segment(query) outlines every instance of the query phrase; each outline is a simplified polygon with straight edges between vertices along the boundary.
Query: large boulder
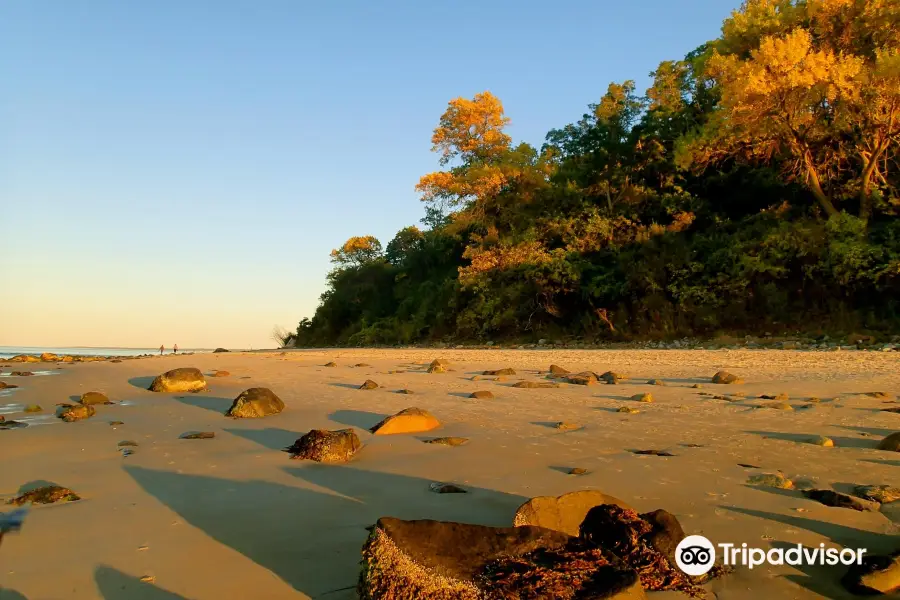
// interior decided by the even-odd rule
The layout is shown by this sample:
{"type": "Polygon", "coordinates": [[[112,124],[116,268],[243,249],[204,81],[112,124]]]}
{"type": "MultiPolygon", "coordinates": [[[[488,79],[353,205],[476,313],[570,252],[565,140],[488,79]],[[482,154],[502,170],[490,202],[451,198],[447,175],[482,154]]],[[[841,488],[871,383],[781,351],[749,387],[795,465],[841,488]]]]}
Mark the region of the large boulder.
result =
{"type": "Polygon", "coordinates": [[[881,450],[894,451],[900,451],[900,432],[896,432],[887,436],[878,444],[877,449],[881,450]]]}
{"type": "Polygon", "coordinates": [[[440,426],[440,422],[432,415],[426,411],[415,407],[411,407],[403,410],[396,414],[388,417],[383,420],[370,429],[373,434],[380,435],[423,432],[432,430],[440,426]]]}
{"type": "Polygon", "coordinates": [[[291,454],[291,459],[305,459],[320,462],[347,462],[362,446],[358,436],[351,428],[333,431],[323,430],[312,430],[300,438],[291,446],[285,450],[291,454]]]}
{"type": "Polygon", "coordinates": [[[43,362],[55,362],[59,360],[59,356],[53,353],[47,352],[40,355],[40,360],[43,362]]]}
{"type": "Polygon", "coordinates": [[[179,368],[168,371],[156,377],[150,385],[149,390],[155,392],[198,392],[206,389],[207,385],[204,377],[200,369],[184,367],[186,368],[179,368]]]}
{"type": "Polygon", "coordinates": [[[623,501],[600,491],[588,489],[571,492],[557,497],[541,496],[530,499],[519,507],[515,514],[513,522],[514,526],[537,526],[563,532],[574,536],[578,535],[580,526],[590,509],[601,504],[614,504],[626,508],[631,508],[623,501]]]}
{"type": "Polygon", "coordinates": [[[225,414],[230,417],[237,418],[258,418],[280,413],[285,407],[284,402],[268,388],[251,388],[241,393],[234,401],[231,407],[225,414]]]}
{"type": "Polygon", "coordinates": [[[646,598],[634,570],[627,568],[613,555],[600,549],[584,547],[578,540],[563,533],[537,527],[500,528],[477,525],[426,520],[407,521],[384,516],[374,525],[362,550],[363,560],[357,591],[362,600],[390,599],[405,600],[479,600],[489,598],[527,598],[641,600],[646,598]]]}
{"type": "Polygon", "coordinates": [[[231,352],[227,349],[223,348],[219,347],[214,350],[213,353],[222,353],[231,352]]]}

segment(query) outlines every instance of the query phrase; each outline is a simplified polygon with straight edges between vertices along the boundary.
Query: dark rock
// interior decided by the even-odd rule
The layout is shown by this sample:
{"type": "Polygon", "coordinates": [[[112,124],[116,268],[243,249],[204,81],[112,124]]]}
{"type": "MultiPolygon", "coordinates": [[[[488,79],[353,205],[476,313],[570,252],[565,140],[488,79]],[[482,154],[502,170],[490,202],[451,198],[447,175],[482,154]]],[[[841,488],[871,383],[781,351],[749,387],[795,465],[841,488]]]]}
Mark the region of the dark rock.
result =
{"type": "Polygon", "coordinates": [[[568,474],[571,475],[583,475],[589,472],[585,469],[576,467],[568,470],[568,474]]]}
{"type": "Polygon", "coordinates": [[[81,395],[79,402],[83,405],[96,405],[105,404],[110,401],[105,395],[99,392],[91,391],[92,392],[87,392],[81,395]]]}
{"type": "Polygon", "coordinates": [[[586,542],[616,555],[627,565],[637,571],[644,589],[651,591],[678,590],[693,596],[700,592],[698,585],[678,569],[668,558],[669,550],[678,543],[674,541],[683,531],[674,516],[667,513],[661,514],[657,511],[639,516],[636,511],[612,504],[605,504],[591,508],[580,527],[579,537],[586,542]]]}
{"type": "Polygon", "coordinates": [[[291,454],[291,459],[305,459],[320,462],[348,462],[352,457],[362,446],[358,436],[351,428],[333,431],[323,430],[312,430],[300,438],[291,446],[285,450],[291,454]]]}
{"type": "Polygon", "coordinates": [[[614,384],[621,380],[625,380],[628,379],[627,375],[620,373],[612,371],[607,371],[600,375],[598,379],[602,379],[609,384],[614,384]]]}
{"type": "Polygon", "coordinates": [[[887,436],[878,444],[877,449],[881,450],[894,451],[900,451],[900,432],[896,432],[887,436]]]}
{"type": "Polygon", "coordinates": [[[877,512],[880,507],[879,503],[830,490],[812,489],[812,490],[802,490],[803,495],[810,499],[815,500],[827,506],[853,509],[861,512],[870,511],[877,512]]]}
{"type": "Polygon", "coordinates": [[[212,352],[215,353],[222,353],[231,352],[227,349],[223,348],[219,347],[221,348],[217,348],[212,352]]]}
{"type": "Polygon", "coordinates": [[[35,375],[33,374],[35,373],[28,371],[13,371],[9,374],[12,376],[26,377],[35,375]]]}
{"type": "Polygon", "coordinates": [[[325,364],[322,366],[331,368],[332,367],[337,367],[337,365],[335,362],[331,361],[325,364]]]}
{"type": "Polygon", "coordinates": [[[568,370],[555,364],[551,364],[549,368],[549,373],[555,376],[566,375],[570,373],[568,370]]]}
{"type": "Polygon", "coordinates": [[[665,381],[658,379],[652,379],[647,382],[649,385],[664,386],[666,385],[665,381]]]}
{"type": "Polygon", "coordinates": [[[215,438],[215,432],[192,432],[190,433],[185,433],[180,436],[179,435],[179,439],[211,439],[215,438]]]}
{"type": "Polygon", "coordinates": [[[353,366],[359,368],[371,367],[371,365],[366,363],[358,363],[353,366]]]}
{"type": "Polygon", "coordinates": [[[130,440],[124,440],[126,441],[122,441],[117,444],[118,447],[137,447],[138,443],[134,441],[130,440]]]}
{"type": "Polygon", "coordinates": [[[68,502],[77,501],[81,499],[78,495],[71,490],[57,485],[47,485],[28,491],[9,501],[9,504],[20,506],[28,503],[41,504],[51,504],[59,502],[68,502]]]}
{"type": "Polygon", "coordinates": [[[363,562],[357,592],[362,600],[391,599],[404,600],[474,600],[491,598],[554,599],[638,600],[645,598],[634,572],[626,568],[613,556],[599,549],[582,549],[578,540],[561,532],[530,526],[503,528],[428,520],[408,521],[383,517],[373,527],[363,549],[363,562]]]}
{"type": "Polygon", "coordinates": [[[649,449],[645,450],[633,450],[632,452],[636,454],[643,455],[649,455],[665,457],[671,457],[675,455],[666,451],[664,451],[653,449],[649,449]]]}
{"type": "Polygon", "coordinates": [[[453,484],[436,482],[430,485],[430,490],[435,493],[443,494],[458,493],[468,493],[467,490],[453,484]]]}
{"type": "Polygon", "coordinates": [[[108,424],[111,426],[115,426],[124,425],[124,422],[120,421],[112,421],[108,424]]]}
{"type": "Polygon", "coordinates": [[[469,398],[480,399],[494,399],[494,394],[490,391],[482,390],[480,391],[476,391],[470,394],[469,398]]]}
{"type": "Polygon", "coordinates": [[[853,564],[841,580],[842,584],[851,592],[858,595],[871,595],[888,594],[900,592],[900,550],[890,555],[864,555],[860,565],[853,564]]]}
{"type": "Polygon", "coordinates": [[[72,422],[92,417],[95,413],[94,407],[89,405],[70,405],[66,406],[62,406],[56,415],[65,422],[72,422]]]}
{"type": "Polygon", "coordinates": [[[440,437],[423,440],[424,443],[451,446],[461,446],[466,444],[469,442],[469,438],[458,437],[454,437],[440,437]]]}
{"type": "Polygon", "coordinates": [[[223,370],[216,370],[210,375],[213,377],[226,377],[230,376],[230,372],[223,370]]]}
{"type": "Polygon", "coordinates": [[[900,414],[900,407],[893,407],[891,408],[887,408],[881,409],[881,412],[897,413],[900,414]]]}
{"type": "Polygon", "coordinates": [[[280,413],[284,408],[284,402],[268,388],[251,388],[241,393],[234,401],[231,407],[224,415],[235,418],[254,418],[263,417],[280,413]]]}
{"type": "Polygon", "coordinates": [[[397,390],[396,394],[397,393],[400,394],[411,395],[415,393],[412,390],[404,388],[404,389],[397,390]]]}
{"type": "Polygon", "coordinates": [[[18,386],[13,384],[9,384],[3,381],[0,381],[0,389],[13,389],[18,388],[18,386]]]}
{"type": "Polygon", "coordinates": [[[371,390],[378,389],[379,385],[375,382],[371,380],[367,380],[357,389],[364,390],[371,390]]]}
{"type": "Polygon", "coordinates": [[[9,429],[24,428],[28,426],[28,424],[23,422],[12,420],[8,420],[2,419],[0,422],[0,429],[9,429]]]}
{"type": "Polygon", "coordinates": [[[511,368],[503,368],[503,369],[483,371],[482,375],[489,376],[509,376],[516,375],[516,371],[511,368]]]}
{"type": "Polygon", "coordinates": [[[637,414],[641,411],[639,409],[627,406],[623,406],[618,408],[616,412],[621,413],[633,414],[637,414]]]}
{"type": "Polygon", "coordinates": [[[150,385],[149,390],[155,392],[198,392],[206,389],[207,385],[204,377],[202,373],[199,369],[186,367],[174,369],[156,377],[150,385]]]}
{"type": "Polygon", "coordinates": [[[563,378],[565,382],[575,385],[582,385],[587,386],[597,384],[597,379],[593,373],[578,373],[580,374],[570,375],[563,378]]]}

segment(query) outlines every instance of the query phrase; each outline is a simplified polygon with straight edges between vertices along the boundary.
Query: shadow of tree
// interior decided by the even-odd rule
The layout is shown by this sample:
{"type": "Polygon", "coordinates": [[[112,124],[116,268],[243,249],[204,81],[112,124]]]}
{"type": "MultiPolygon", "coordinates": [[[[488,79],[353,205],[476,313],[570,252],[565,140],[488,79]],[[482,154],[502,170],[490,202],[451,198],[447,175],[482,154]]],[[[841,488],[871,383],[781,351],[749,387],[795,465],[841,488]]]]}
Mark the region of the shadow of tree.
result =
{"type": "Polygon", "coordinates": [[[834,523],[790,515],[785,515],[752,509],[730,506],[720,506],[725,510],[745,515],[769,520],[793,527],[801,528],[822,536],[843,547],[858,548],[866,548],[869,554],[884,553],[896,549],[897,539],[895,535],[872,532],[834,523]]]}
{"type": "MultiPolygon", "coordinates": [[[[312,597],[353,585],[358,575],[359,552],[367,535],[367,528],[383,515],[408,519],[425,518],[465,521],[491,525],[509,525],[516,509],[525,499],[519,496],[466,486],[470,493],[463,495],[435,494],[429,490],[430,480],[332,465],[306,463],[284,468],[285,472],[319,488],[297,487],[259,480],[238,481],[206,476],[182,474],[133,466],[123,468],[146,491],[177,513],[188,523],[274,573],[296,589],[312,597]]],[[[106,596],[118,600],[137,596],[106,596]]]]}
{"type": "Polygon", "coordinates": [[[168,591],[149,583],[140,582],[139,578],[131,576],[111,567],[101,565],[95,569],[94,578],[101,595],[106,600],[187,600],[185,597],[168,591]]]}
{"type": "Polygon", "coordinates": [[[254,442],[266,448],[274,450],[282,450],[293,443],[307,432],[295,432],[277,428],[252,429],[225,428],[224,431],[254,442]]]}
{"type": "Polygon", "coordinates": [[[388,416],[387,414],[377,413],[355,410],[338,410],[329,414],[328,417],[333,422],[343,425],[347,425],[363,429],[368,430],[388,416]]]}
{"type": "Polygon", "coordinates": [[[149,387],[155,378],[155,376],[143,376],[139,377],[135,377],[128,379],[128,383],[133,386],[145,391],[149,391],[149,387]]]}
{"type": "Polygon", "coordinates": [[[176,396],[174,399],[184,404],[212,411],[224,416],[233,403],[233,399],[221,397],[216,397],[201,395],[192,395],[190,396],[176,396]]]}

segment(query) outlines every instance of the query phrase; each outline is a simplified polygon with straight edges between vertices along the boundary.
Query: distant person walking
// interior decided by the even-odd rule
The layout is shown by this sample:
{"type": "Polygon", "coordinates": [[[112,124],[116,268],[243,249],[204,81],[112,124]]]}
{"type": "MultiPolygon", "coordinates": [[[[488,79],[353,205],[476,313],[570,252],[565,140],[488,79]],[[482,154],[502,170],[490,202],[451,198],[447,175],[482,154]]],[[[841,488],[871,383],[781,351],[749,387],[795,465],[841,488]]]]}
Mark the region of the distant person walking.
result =
{"type": "Polygon", "coordinates": [[[178,345],[176,344],[174,344],[173,351],[176,355],[178,351],[178,345]]]}
{"type": "Polygon", "coordinates": [[[161,345],[159,349],[160,351],[160,355],[163,355],[164,351],[164,345],[161,345]]]}

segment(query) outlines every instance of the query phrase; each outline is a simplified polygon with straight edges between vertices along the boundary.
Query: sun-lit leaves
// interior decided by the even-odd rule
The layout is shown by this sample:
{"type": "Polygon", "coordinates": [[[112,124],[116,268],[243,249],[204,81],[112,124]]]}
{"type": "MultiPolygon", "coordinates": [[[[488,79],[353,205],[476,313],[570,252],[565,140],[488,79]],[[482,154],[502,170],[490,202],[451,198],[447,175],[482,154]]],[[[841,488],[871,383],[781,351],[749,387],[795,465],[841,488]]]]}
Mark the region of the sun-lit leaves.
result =
{"type": "Polygon", "coordinates": [[[340,248],[332,250],[330,254],[332,262],[339,266],[358,266],[372,261],[378,258],[382,255],[382,246],[379,240],[373,236],[355,236],[348,239],[340,248]]]}

